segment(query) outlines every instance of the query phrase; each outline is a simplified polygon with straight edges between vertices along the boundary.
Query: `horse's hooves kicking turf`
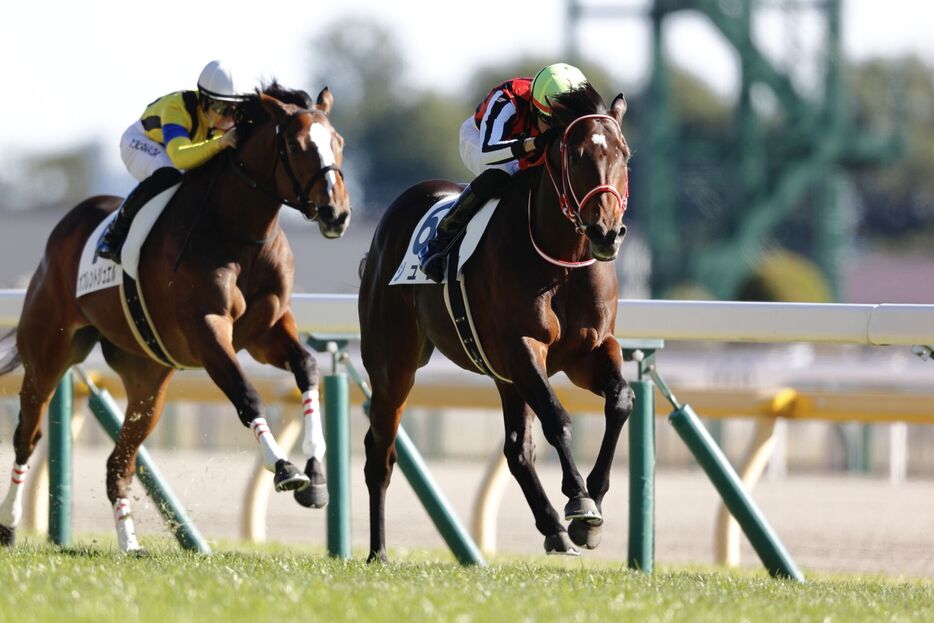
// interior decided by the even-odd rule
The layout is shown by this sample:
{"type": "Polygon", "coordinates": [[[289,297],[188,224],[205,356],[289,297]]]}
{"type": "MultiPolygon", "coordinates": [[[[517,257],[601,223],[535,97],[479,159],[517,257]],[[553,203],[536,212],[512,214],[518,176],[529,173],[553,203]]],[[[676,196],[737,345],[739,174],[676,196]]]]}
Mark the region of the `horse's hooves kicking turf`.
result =
{"type": "Polygon", "coordinates": [[[0,545],[7,547],[12,547],[15,543],[15,528],[9,528],[0,524],[0,545]]]}
{"type": "Polygon", "coordinates": [[[295,500],[301,505],[308,508],[323,508],[329,503],[329,494],[326,482],[323,475],[323,470],[319,460],[313,457],[306,462],[305,473],[309,478],[311,485],[305,488],[294,492],[295,500]]]}
{"type": "Polygon", "coordinates": [[[594,549],[600,544],[602,537],[602,525],[596,525],[582,519],[573,519],[568,526],[568,533],[571,540],[577,545],[589,549],[594,549]]]}
{"type": "Polygon", "coordinates": [[[276,492],[287,491],[298,491],[310,486],[310,479],[305,474],[301,472],[291,463],[281,458],[276,464],[276,468],[274,480],[276,492]]]}
{"type": "Polygon", "coordinates": [[[594,525],[602,525],[603,519],[601,514],[596,504],[591,498],[581,497],[572,499],[566,504],[564,512],[566,521],[577,519],[583,520],[594,525]]]}
{"type": "Polygon", "coordinates": [[[546,536],[544,543],[545,550],[547,555],[558,555],[579,556],[580,552],[575,548],[570,539],[567,532],[562,531],[554,535],[546,536]]]}

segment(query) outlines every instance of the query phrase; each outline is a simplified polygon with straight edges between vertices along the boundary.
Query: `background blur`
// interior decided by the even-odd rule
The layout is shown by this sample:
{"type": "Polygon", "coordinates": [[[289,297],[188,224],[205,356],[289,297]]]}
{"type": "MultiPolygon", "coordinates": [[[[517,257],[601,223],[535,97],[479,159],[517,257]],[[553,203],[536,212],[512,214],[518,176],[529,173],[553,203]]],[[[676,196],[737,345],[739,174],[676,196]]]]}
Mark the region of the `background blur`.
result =
{"type": "MultiPolygon", "coordinates": [[[[159,4],[160,16],[130,3],[14,3],[0,27],[0,120],[0,287],[25,287],[52,227],[65,211],[91,193],[126,194],[133,185],[118,156],[118,137],[152,99],[176,89],[193,88],[200,68],[213,57],[227,58],[241,75],[317,92],[327,84],[336,98],[332,121],[346,139],[344,169],[354,205],[353,223],[345,237],[332,243],[284,210],[284,225],[296,256],[296,291],[355,294],[359,282],[355,271],[382,210],[408,185],[430,177],[469,181],[458,154],[458,127],[494,84],[562,59],[580,66],[606,100],[623,91],[630,102],[623,129],[633,149],[629,233],[617,264],[623,297],[865,303],[934,303],[934,36],[934,4],[907,0],[652,0],[612,1],[540,0],[534,3],[453,0],[431,5],[351,0],[336,3],[190,3],[168,0],[159,4]]],[[[658,359],[673,389],[768,391],[787,386],[806,391],[873,392],[924,399],[934,394],[934,368],[902,350],[669,344],[658,359]]],[[[891,446],[872,424],[789,423],[777,473],[843,473],[884,476],[891,446]]],[[[502,428],[496,413],[415,410],[405,419],[419,445],[433,460],[484,458],[498,446],[502,428]]],[[[172,405],[151,446],[239,451],[250,442],[226,405],[192,412],[190,405],[172,405]]],[[[915,425],[908,436],[908,476],[929,478],[934,474],[929,427],[915,425]]],[[[689,468],[693,463],[674,435],[659,424],[659,459],[662,467],[689,468]]],[[[734,458],[740,454],[750,430],[748,421],[732,420],[711,425],[734,458]]],[[[603,426],[598,417],[579,423],[582,464],[592,458],[603,426]]],[[[1,450],[7,455],[16,407],[6,400],[1,450]]],[[[108,446],[96,428],[85,433],[88,444],[108,446]]],[[[363,421],[352,437],[359,453],[363,421]]],[[[428,373],[445,369],[436,356],[428,373]]],[[[476,381],[463,372],[452,379],[476,381]]]]}

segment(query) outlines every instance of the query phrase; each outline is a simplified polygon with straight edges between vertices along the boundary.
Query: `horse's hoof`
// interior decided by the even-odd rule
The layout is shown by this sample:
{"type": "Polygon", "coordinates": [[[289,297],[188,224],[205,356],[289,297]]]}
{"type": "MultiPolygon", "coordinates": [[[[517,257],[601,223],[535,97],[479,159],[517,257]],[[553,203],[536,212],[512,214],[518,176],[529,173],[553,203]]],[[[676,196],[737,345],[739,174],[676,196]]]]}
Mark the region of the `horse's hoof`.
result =
{"type": "Polygon", "coordinates": [[[571,540],[577,545],[589,549],[594,549],[600,544],[602,537],[602,525],[593,524],[581,519],[573,519],[568,526],[568,533],[571,540]]]}
{"type": "Polygon", "coordinates": [[[575,548],[570,539],[567,532],[561,531],[554,535],[545,536],[544,547],[547,555],[556,555],[579,556],[580,552],[575,548]]]}
{"type": "Polygon", "coordinates": [[[379,564],[388,564],[389,560],[385,550],[378,551],[371,551],[368,556],[367,561],[368,564],[376,563],[379,564]]]}
{"type": "Polygon", "coordinates": [[[293,495],[296,501],[301,505],[307,508],[314,508],[318,509],[323,508],[329,503],[329,493],[326,484],[312,484],[303,489],[294,491],[293,495]]]}
{"type": "Polygon", "coordinates": [[[313,457],[308,459],[305,469],[305,474],[309,479],[311,484],[306,488],[294,493],[295,500],[301,505],[308,508],[323,508],[329,503],[329,495],[322,465],[317,458],[313,457]]]}
{"type": "Polygon", "coordinates": [[[129,550],[124,552],[127,556],[139,559],[151,558],[151,554],[148,549],[140,548],[129,550]]]}
{"type": "Polygon", "coordinates": [[[15,528],[7,527],[0,524],[0,546],[8,547],[12,547],[15,543],[15,528]]]}
{"type": "Polygon", "coordinates": [[[276,464],[276,468],[274,480],[275,488],[276,492],[289,491],[298,491],[310,486],[310,480],[305,474],[301,472],[291,463],[281,458],[276,464]]]}
{"type": "Polygon", "coordinates": [[[580,519],[597,526],[602,525],[603,519],[599,509],[596,504],[591,498],[585,497],[578,497],[570,500],[565,507],[565,521],[571,521],[575,519],[580,519]]]}

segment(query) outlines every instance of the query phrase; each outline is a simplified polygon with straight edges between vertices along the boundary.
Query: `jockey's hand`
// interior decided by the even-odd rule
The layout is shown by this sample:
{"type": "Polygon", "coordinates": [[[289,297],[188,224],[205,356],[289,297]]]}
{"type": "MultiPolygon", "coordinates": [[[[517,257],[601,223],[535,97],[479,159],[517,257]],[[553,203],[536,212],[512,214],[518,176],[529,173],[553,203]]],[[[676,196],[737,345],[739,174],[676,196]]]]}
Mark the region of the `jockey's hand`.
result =
{"type": "Polygon", "coordinates": [[[226,131],[223,135],[219,140],[219,143],[222,149],[231,148],[235,148],[237,145],[237,138],[236,129],[235,127],[226,131]]]}
{"type": "Polygon", "coordinates": [[[534,149],[537,151],[541,151],[545,149],[556,139],[563,134],[564,129],[559,127],[549,127],[548,129],[534,138],[534,149]]]}

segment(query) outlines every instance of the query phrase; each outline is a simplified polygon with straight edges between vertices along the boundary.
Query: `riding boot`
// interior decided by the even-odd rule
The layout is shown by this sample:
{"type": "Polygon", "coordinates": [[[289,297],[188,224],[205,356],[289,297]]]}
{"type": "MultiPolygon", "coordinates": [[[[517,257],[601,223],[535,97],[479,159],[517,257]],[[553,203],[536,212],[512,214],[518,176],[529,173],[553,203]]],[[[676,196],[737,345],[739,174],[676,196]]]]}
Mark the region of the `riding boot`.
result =
{"type": "Polygon", "coordinates": [[[505,184],[510,180],[510,175],[504,171],[496,169],[487,169],[464,189],[446,215],[438,224],[435,234],[419,252],[419,269],[434,282],[439,283],[443,281],[446,257],[464,231],[471,218],[482,208],[489,199],[500,196],[505,184]]]}
{"type": "Polygon", "coordinates": [[[98,241],[95,252],[96,256],[120,264],[122,248],[127,236],[134,217],[147,202],[160,193],[178,182],[182,175],[180,171],[171,167],[163,167],[156,170],[152,175],[141,182],[127,197],[118,212],[98,241]]]}

